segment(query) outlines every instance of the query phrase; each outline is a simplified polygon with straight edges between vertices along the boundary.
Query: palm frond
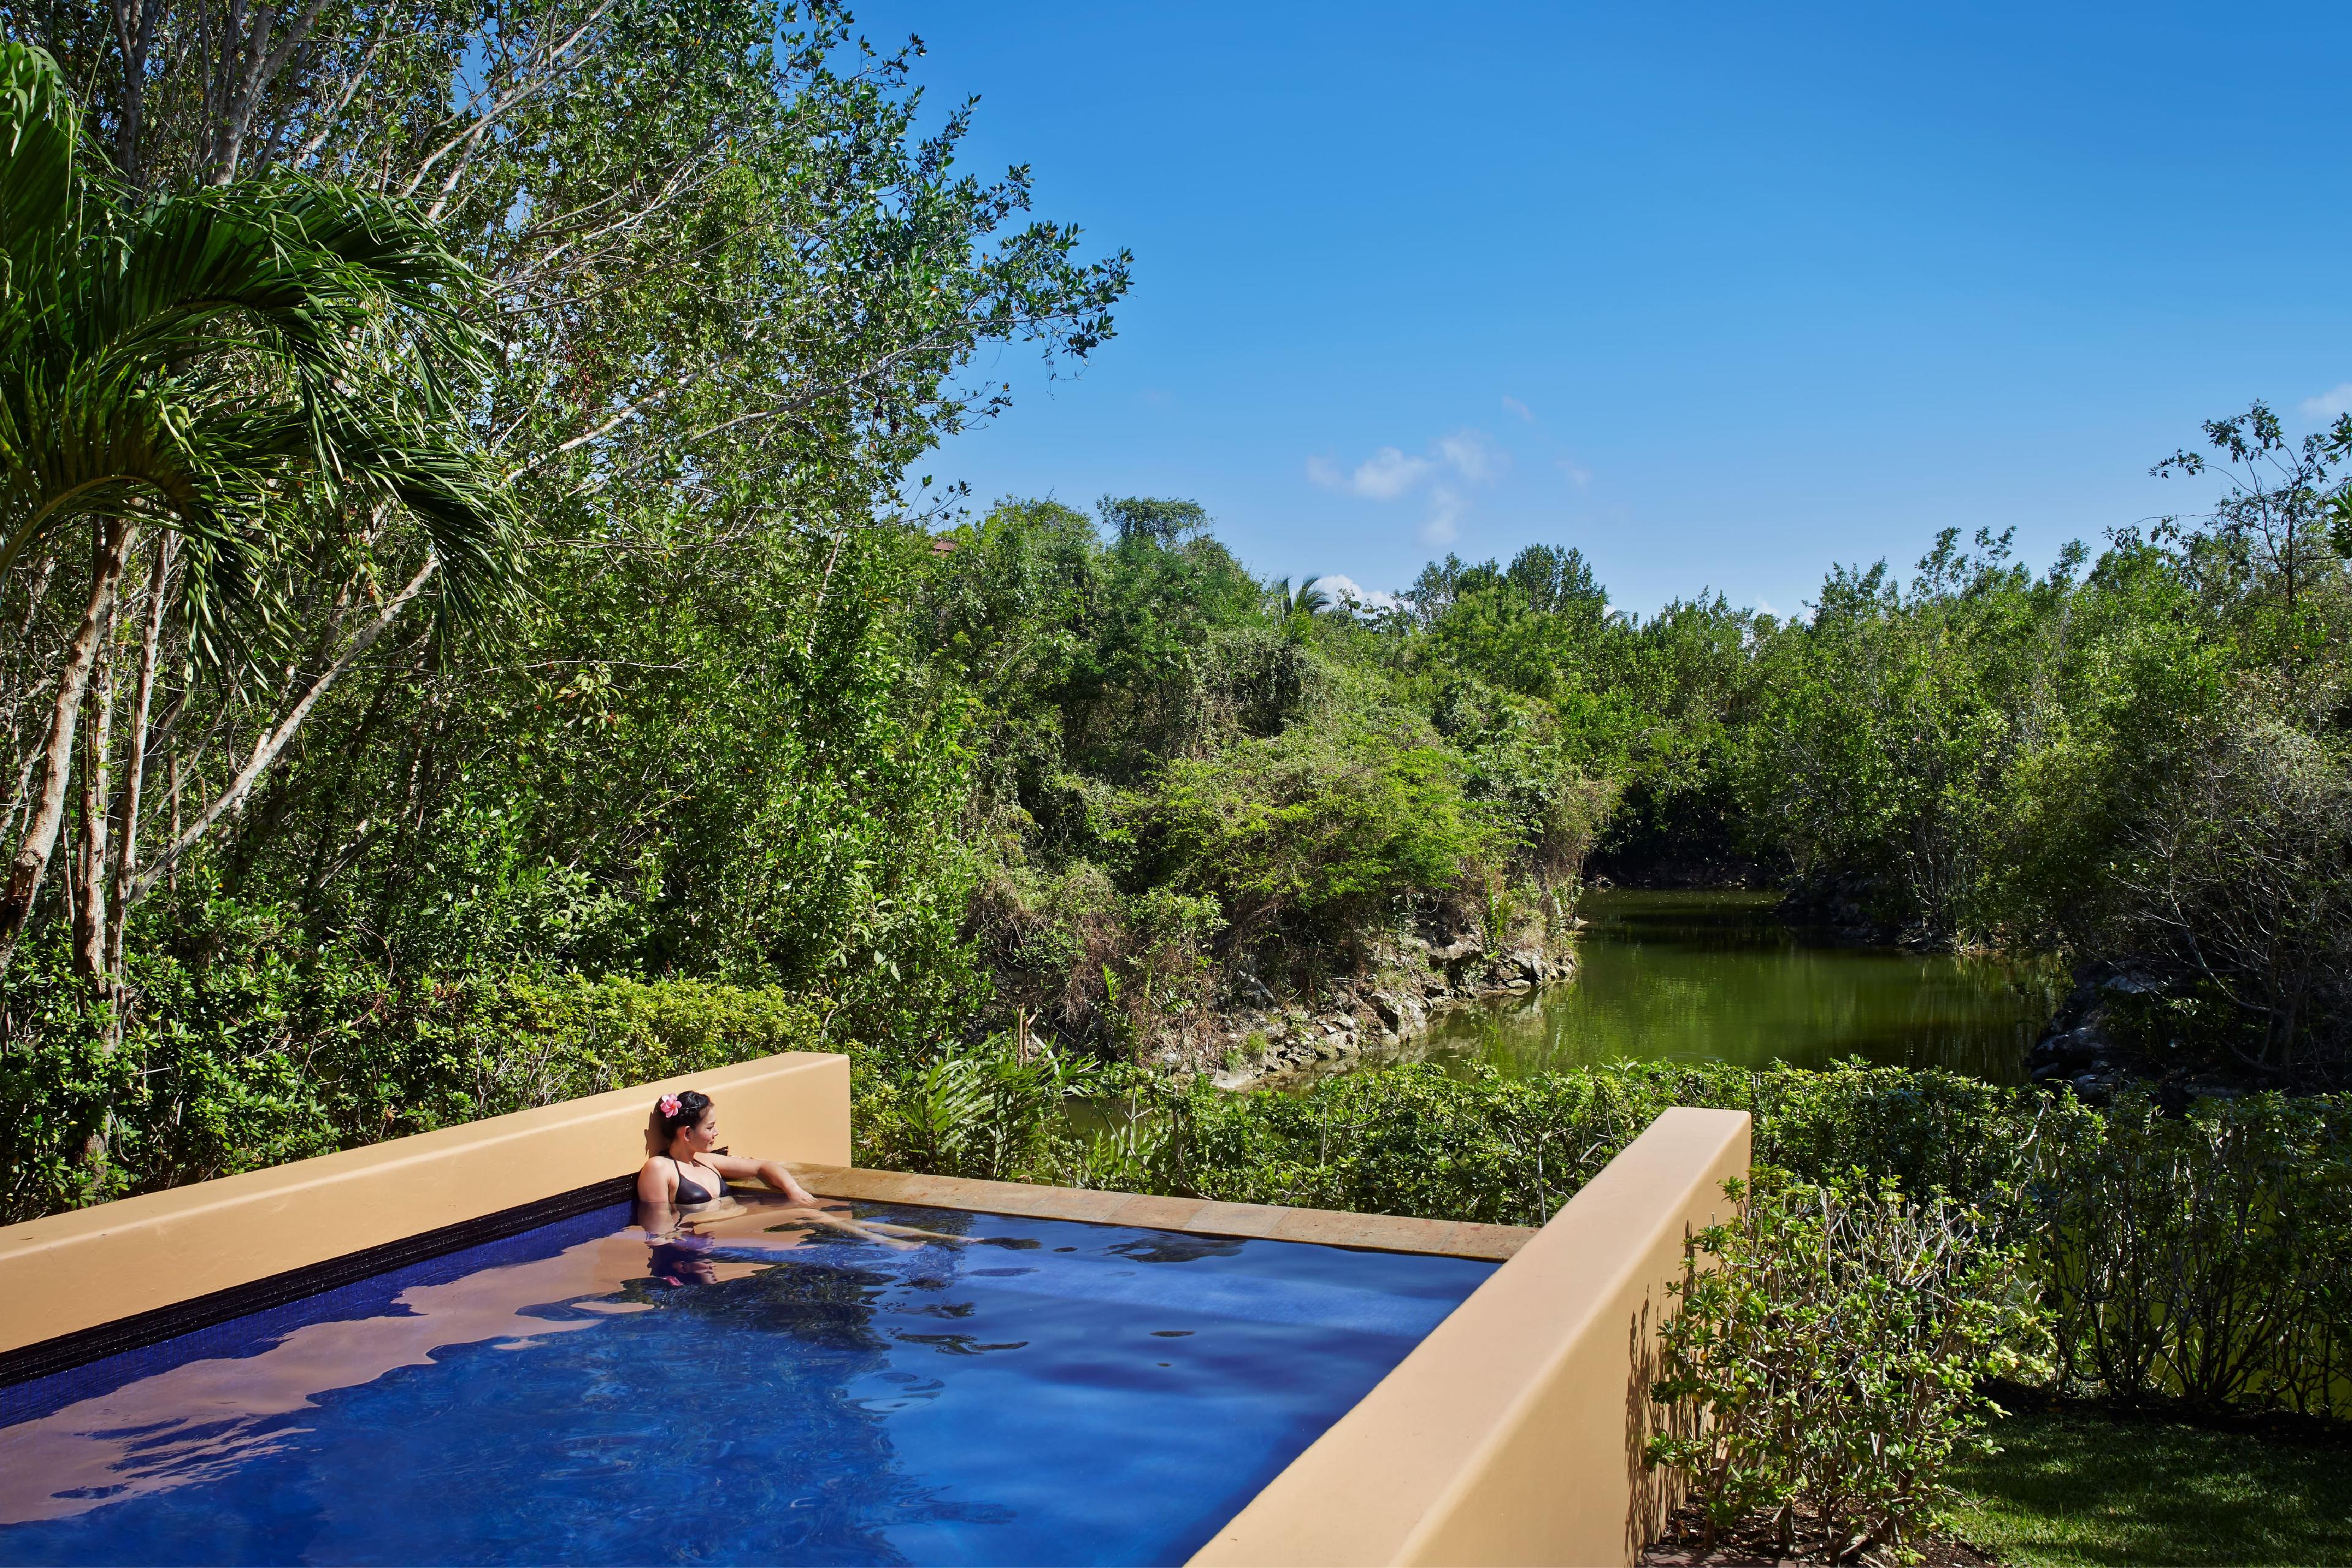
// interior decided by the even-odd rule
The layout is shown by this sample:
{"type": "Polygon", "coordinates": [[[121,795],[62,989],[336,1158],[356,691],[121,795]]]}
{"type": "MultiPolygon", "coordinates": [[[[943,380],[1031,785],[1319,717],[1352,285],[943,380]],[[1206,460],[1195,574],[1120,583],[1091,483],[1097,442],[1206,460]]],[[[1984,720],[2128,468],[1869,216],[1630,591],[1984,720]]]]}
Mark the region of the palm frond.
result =
{"type": "Polygon", "coordinates": [[[17,150],[0,185],[10,287],[0,292],[0,574],[62,531],[98,516],[141,515],[185,537],[184,614],[201,654],[222,658],[265,642],[282,603],[282,563],[346,532],[348,516],[392,509],[412,519],[441,566],[434,602],[451,618],[478,626],[511,602],[520,567],[511,508],[491,465],[469,439],[463,418],[464,390],[489,365],[493,342],[469,321],[484,312],[480,281],[406,205],[307,178],[280,176],[158,196],[134,208],[75,182],[70,156],[76,116],[47,56],[0,45],[0,138],[17,150]]]}
{"type": "Polygon", "coordinates": [[[70,214],[78,120],[56,61],[43,49],[13,41],[0,41],[0,258],[5,258],[6,276],[0,283],[12,295],[26,274],[38,275],[62,241],[70,214]]]}

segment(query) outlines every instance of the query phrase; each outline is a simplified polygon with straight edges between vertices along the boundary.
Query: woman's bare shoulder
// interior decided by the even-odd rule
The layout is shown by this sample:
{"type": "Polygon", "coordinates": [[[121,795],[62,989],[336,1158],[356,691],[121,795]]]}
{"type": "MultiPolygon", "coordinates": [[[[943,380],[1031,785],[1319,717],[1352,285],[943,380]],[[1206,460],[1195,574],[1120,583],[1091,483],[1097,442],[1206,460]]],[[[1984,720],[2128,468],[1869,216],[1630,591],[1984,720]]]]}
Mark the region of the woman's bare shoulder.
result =
{"type": "Polygon", "coordinates": [[[639,1196],[652,1199],[666,1198],[675,1180],[668,1168],[668,1163],[662,1156],[648,1156],[641,1167],[635,1183],[639,1196]]]}

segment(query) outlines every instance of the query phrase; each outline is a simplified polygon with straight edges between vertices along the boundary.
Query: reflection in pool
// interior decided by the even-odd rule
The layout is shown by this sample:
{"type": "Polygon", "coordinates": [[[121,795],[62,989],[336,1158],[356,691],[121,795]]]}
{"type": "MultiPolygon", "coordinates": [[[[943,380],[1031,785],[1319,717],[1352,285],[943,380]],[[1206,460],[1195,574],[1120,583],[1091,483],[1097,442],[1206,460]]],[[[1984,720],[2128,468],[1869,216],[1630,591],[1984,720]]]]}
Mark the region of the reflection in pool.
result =
{"type": "Polygon", "coordinates": [[[1491,1273],[1493,1264],[861,1204],[865,1235],[786,1223],[782,1205],[755,1202],[659,1237],[635,1227],[621,1205],[0,1392],[0,1563],[1139,1563],[1182,1560],[1491,1273]]]}
{"type": "Polygon", "coordinates": [[[1485,1060],[1510,1073],[1561,1068],[1613,1059],[1711,1059],[1760,1067],[1778,1059],[1813,1068],[1857,1055],[1887,1065],[1940,1066],[1997,1082],[2021,1081],[2024,1054],[2057,1000],[2055,973],[1996,959],[1832,945],[1777,921],[1769,893],[1613,890],[1588,895],[1579,908],[1589,927],[1579,938],[1577,978],[1529,999],[1457,1013],[1432,1032],[1427,1050],[1438,1058],[1485,1060]]]}

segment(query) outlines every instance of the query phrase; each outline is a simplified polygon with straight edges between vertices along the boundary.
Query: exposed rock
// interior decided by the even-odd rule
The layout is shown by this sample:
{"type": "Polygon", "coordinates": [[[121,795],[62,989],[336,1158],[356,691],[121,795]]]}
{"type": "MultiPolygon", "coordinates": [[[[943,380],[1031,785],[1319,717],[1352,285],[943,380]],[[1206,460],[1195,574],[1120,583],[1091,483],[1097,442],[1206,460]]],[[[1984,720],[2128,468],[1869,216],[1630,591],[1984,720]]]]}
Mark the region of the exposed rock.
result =
{"type": "MultiPolygon", "coordinates": [[[[1314,1010],[1265,996],[1263,1006],[1213,1016],[1192,1039],[1193,1056],[1219,1089],[1236,1089],[1289,1078],[1346,1070],[1360,1060],[1410,1057],[1434,1020],[1453,1007],[1492,997],[1530,995],[1538,986],[1571,976],[1573,958],[1530,945],[1491,953],[1474,933],[1437,945],[1417,936],[1391,933],[1375,944],[1368,977],[1338,984],[1314,1010]]],[[[1258,994],[1236,980],[1233,994],[1258,994]]]]}
{"type": "Polygon", "coordinates": [[[2127,1047],[2114,1037],[2114,1001],[2119,997],[2159,993],[2165,989],[2165,981],[2147,965],[2126,958],[2090,963],[2077,970],[2074,987],[2060,1005],[2026,1058],[2029,1077],[2033,1083],[2066,1082],[2087,1101],[2102,1105],[2132,1076],[2127,1047]]]}
{"type": "Polygon", "coordinates": [[[2026,1058],[2029,1079],[2036,1084],[2064,1085],[2090,1104],[2104,1105],[2126,1088],[2145,1089],[2164,1110],[2179,1111],[2200,1099],[2230,1099],[2251,1091],[2297,1088],[2294,1081],[2245,1064],[2213,1060],[2195,1051],[2181,1052],[2179,1041],[2131,1039],[2120,1026],[2126,998],[2170,994],[2177,987],[2160,970],[2140,959],[2102,960],[2076,968],[2074,986],[2026,1058]]]}
{"type": "Polygon", "coordinates": [[[1255,973],[1244,970],[1236,972],[1232,982],[1232,988],[1234,994],[1246,1003],[1262,1007],[1270,1007],[1277,1001],[1274,994],[1255,973]]]}
{"type": "Polygon", "coordinates": [[[1506,954],[1501,961],[1505,964],[1515,967],[1520,976],[1528,984],[1538,984],[1549,977],[1551,964],[1544,953],[1535,948],[1523,948],[1506,954]]]}

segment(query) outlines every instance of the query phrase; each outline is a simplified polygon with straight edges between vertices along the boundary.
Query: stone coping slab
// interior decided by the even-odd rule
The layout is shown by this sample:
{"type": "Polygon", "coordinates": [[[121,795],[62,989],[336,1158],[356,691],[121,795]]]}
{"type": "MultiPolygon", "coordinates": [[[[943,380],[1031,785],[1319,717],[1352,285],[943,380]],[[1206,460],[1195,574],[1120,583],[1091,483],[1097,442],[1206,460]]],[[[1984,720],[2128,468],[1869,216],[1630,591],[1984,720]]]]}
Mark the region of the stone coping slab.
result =
{"type": "Polygon", "coordinates": [[[821,1196],[1242,1237],[1283,1240],[1385,1251],[1499,1260],[1508,1259],[1538,1233],[1528,1227],[1234,1203],[909,1173],[851,1167],[804,1164],[794,1167],[804,1185],[821,1196]]]}

